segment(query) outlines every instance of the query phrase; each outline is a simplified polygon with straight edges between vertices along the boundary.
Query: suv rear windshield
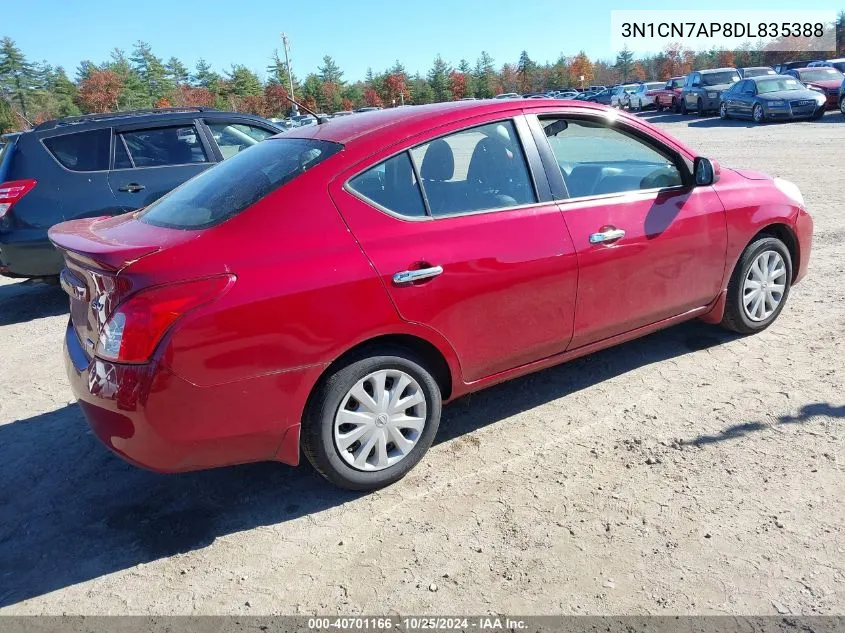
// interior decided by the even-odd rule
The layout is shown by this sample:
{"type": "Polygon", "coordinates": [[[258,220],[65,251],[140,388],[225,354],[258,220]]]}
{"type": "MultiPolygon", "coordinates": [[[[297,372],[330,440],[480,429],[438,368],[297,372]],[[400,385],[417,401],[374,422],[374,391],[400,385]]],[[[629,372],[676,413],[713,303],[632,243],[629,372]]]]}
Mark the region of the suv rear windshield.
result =
{"type": "Polygon", "coordinates": [[[739,74],[735,71],[722,71],[724,72],[704,73],[701,75],[702,79],[702,85],[707,86],[711,86],[734,83],[741,80],[739,74]]]}
{"type": "Polygon", "coordinates": [[[156,226],[181,229],[201,229],[216,225],[239,213],[271,192],[338,152],[343,145],[322,140],[277,138],[267,140],[239,153],[198,175],[150,205],[138,216],[141,221],[156,226]]]}

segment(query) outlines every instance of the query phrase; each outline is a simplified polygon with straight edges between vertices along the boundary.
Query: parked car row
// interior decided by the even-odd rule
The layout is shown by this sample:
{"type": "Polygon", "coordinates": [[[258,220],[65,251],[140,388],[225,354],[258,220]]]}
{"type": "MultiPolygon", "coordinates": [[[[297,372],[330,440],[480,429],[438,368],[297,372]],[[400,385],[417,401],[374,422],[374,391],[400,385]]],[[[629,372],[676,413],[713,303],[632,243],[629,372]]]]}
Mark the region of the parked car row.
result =
{"type": "Polygon", "coordinates": [[[845,115],[845,76],[836,66],[845,67],[845,59],[812,62],[788,62],[775,67],[720,68],[694,71],[687,75],[672,77],[664,83],[654,82],[641,82],[618,85],[601,92],[579,96],[585,100],[608,104],[614,107],[639,111],[650,107],[660,111],[667,109],[682,114],[696,113],[702,115],[718,112],[722,118],[747,117],[759,122],[808,118],[820,118],[827,109],[839,109],[845,115]]]}

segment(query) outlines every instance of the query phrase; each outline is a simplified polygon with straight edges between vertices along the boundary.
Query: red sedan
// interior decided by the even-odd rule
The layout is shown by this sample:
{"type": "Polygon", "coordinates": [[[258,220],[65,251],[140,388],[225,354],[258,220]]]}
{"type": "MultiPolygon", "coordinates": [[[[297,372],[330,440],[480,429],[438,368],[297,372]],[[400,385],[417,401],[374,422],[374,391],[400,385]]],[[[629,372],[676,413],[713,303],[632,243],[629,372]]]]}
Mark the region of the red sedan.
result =
{"type": "Polygon", "coordinates": [[[680,112],[680,101],[686,77],[685,76],[671,77],[662,88],[650,91],[648,94],[653,97],[655,106],[658,112],[665,108],[670,109],[676,112],[680,112]]]}
{"type": "Polygon", "coordinates": [[[829,67],[809,67],[789,70],[783,74],[794,76],[807,86],[825,94],[826,98],[826,109],[839,109],[839,89],[845,79],[845,75],[836,69],[829,67]]]}
{"type": "Polygon", "coordinates": [[[261,460],[298,464],[301,452],[332,482],[351,489],[373,489],[399,480],[422,458],[437,432],[442,402],[696,317],[747,334],[767,328],[784,308],[791,286],[806,274],[813,225],[796,185],[755,172],[724,169],[638,118],[593,104],[563,101],[519,102],[502,100],[437,104],[360,114],[285,132],[234,156],[133,215],[71,221],[52,228],[49,236],[67,260],[60,281],[71,298],[71,317],[65,337],[67,372],[92,430],[108,447],[131,462],[160,471],[179,471],[261,460]]]}

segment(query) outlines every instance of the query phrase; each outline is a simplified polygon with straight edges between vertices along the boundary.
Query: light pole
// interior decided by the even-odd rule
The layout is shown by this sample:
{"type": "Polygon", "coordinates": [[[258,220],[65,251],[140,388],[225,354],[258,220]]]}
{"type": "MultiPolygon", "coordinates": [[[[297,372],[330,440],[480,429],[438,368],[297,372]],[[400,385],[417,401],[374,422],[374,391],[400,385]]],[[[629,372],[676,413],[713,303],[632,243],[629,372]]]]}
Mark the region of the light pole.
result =
{"type": "MultiPolygon", "coordinates": [[[[295,99],[294,88],[293,88],[291,67],[289,59],[289,42],[286,33],[282,32],[281,35],[285,56],[287,70],[289,83],[289,91],[292,99],[295,99]]],[[[295,102],[292,107],[293,113],[294,115],[298,115],[298,109],[295,102]]]]}

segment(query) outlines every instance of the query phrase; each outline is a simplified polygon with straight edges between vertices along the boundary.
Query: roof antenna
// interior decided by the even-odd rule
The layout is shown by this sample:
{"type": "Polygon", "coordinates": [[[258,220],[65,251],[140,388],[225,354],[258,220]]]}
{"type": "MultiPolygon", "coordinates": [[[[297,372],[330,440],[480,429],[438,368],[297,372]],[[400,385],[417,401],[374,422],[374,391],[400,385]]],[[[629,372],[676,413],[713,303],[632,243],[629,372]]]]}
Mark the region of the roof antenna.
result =
{"type": "Polygon", "coordinates": [[[306,107],[300,103],[289,96],[285,95],[285,98],[290,102],[299,108],[312,115],[316,120],[318,125],[326,122],[326,119],[322,118],[316,113],[312,110],[306,107]]]}

